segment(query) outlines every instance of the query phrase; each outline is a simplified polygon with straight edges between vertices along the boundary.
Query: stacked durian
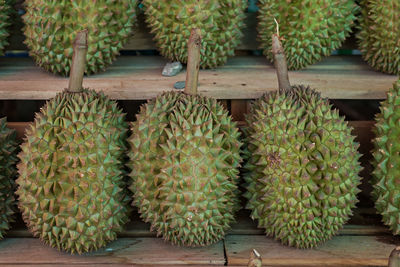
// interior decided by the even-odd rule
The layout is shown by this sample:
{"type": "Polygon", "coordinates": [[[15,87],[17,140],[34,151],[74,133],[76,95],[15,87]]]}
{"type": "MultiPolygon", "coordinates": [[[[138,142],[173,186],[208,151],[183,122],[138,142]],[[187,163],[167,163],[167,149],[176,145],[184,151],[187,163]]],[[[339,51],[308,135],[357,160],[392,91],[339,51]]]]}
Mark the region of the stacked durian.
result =
{"type": "Polygon", "coordinates": [[[8,28],[10,24],[11,24],[9,19],[12,1],[8,0],[0,0],[0,55],[3,55],[5,46],[8,44],[7,39],[9,35],[8,28]]]}
{"type": "Polygon", "coordinates": [[[373,181],[374,189],[372,194],[375,201],[375,206],[378,212],[382,215],[382,219],[385,224],[389,226],[390,230],[396,235],[400,234],[400,202],[399,198],[400,192],[400,187],[398,184],[398,180],[400,157],[400,146],[399,141],[400,132],[398,122],[400,118],[400,112],[399,108],[400,102],[400,80],[387,92],[387,99],[381,103],[380,112],[376,117],[376,125],[374,129],[375,134],[373,155],[374,159],[373,163],[374,167],[373,175],[374,179],[373,181]]]}
{"type": "Polygon", "coordinates": [[[203,68],[214,68],[225,63],[229,57],[234,55],[234,50],[240,43],[242,35],[241,28],[243,27],[244,13],[247,4],[247,0],[226,0],[222,1],[212,0],[190,0],[186,1],[176,0],[143,0],[146,15],[146,19],[151,29],[158,47],[162,55],[171,60],[175,60],[186,63],[188,55],[187,41],[193,27],[200,29],[202,36],[202,42],[200,66],[203,68]]]}
{"type": "Polygon", "coordinates": [[[376,0],[364,0],[360,3],[362,10],[360,24],[360,31],[357,36],[360,49],[365,60],[376,70],[390,74],[400,75],[400,1],[396,0],[374,1],[376,0]]]}
{"type": "Polygon", "coordinates": [[[276,25],[275,20],[279,22],[280,26],[279,30],[287,59],[288,68],[292,70],[302,69],[319,61],[328,56],[336,49],[340,48],[346,37],[348,37],[355,20],[358,8],[354,0],[302,0],[296,1],[290,0],[286,1],[278,0],[259,0],[258,30],[260,42],[265,55],[272,61],[275,59],[270,49],[272,42],[271,36],[276,32],[276,25]]]}
{"type": "Polygon", "coordinates": [[[21,161],[18,166],[19,173],[17,194],[19,198],[19,206],[24,220],[32,233],[50,246],[75,253],[87,252],[101,247],[117,238],[117,234],[128,220],[128,198],[124,188],[123,161],[126,145],[127,124],[124,119],[124,115],[117,105],[102,93],[98,93],[91,89],[81,88],[85,64],[87,45],[87,32],[83,31],[77,35],[69,88],[52,99],[36,114],[34,122],[27,128],[25,140],[21,147],[22,151],[19,155],[21,161]]]}
{"type": "Polygon", "coordinates": [[[15,184],[14,179],[16,178],[17,172],[16,164],[17,162],[17,154],[18,148],[16,140],[16,134],[15,130],[7,128],[6,118],[2,118],[0,121],[0,240],[6,232],[10,227],[10,223],[14,221],[14,214],[16,209],[16,205],[14,196],[15,184]]]}
{"type": "Polygon", "coordinates": [[[358,145],[351,134],[351,129],[337,110],[333,110],[327,99],[321,98],[320,94],[306,86],[300,85],[291,86],[288,79],[286,62],[284,52],[277,35],[273,35],[273,52],[279,80],[280,90],[267,93],[261,98],[253,103],[247,117],[246,142],[247,146],[245,156],[247,160],[245,179],[247,184],[245,196],[248,200],[247,208],[251,210],[251,217],[258,220],[258,226],[265,229],[267,235],[275,238],[288,245],[300,248],[312,248],[331,238],[348,220],[357,201],[358,186],[361,182],[358,174],[361,169],[359,161],[360,155],[357,151],[358,145]]]}
{"type": "Polygon", "coordinates": [[[134,194],[134,205],[138,207],[142,218],[151,224],[151,229],[173,244],[188,246],[204,246],[218,241],[223,238],[230,225],[234,220],[234,213],[239,209],[238,196],[238,170],[241,160],[239,153],[241,144],[238,140],[239,133],[235,123],[221,104],[214,99],[197,95],[197,81],[200,55],[201,37],[201,31],[193,28],[189,48],[189,57],[185,93],[177,92],[167,92],[149,101],[146,105],[142,106],[136,120],[132,125],[132,135],[129,139],[131,150],[129,151],[132,182],[131,190],[134,194]]]}
{"type": "Polygon", "coordinates": [[[23,17],[25,24],[24,32],[26,37],[25,43],[28,47],[31,55],[38,65],[48,71],[66,76],[70,73],[73,50],[72,46],[75,38],[75,33],[81,30],[89,29],[87,61],[85,73],[90,74],[98,72],[103,70],[114,61],[120,50],[127,41],[131,34],[135,20],[136,0],[114,0],[78,1],[63,0],[55,1],[48,1],[26,0],[25,3],[26,9],[26,13],[23,17]]]}

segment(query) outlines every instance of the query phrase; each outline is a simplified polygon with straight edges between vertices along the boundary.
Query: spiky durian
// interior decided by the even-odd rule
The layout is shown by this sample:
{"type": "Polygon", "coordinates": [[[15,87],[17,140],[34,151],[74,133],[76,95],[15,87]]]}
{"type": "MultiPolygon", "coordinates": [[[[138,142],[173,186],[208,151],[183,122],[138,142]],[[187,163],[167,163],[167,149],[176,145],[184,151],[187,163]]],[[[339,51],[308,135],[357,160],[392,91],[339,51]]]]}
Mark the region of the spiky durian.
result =
{"type": "Polygon", "coordinates": [[[275,18],[280,25],[280,34],[287,59],[289,69],[295,70],[304,68],[321,60],[323,57],[328,56],[336,49],[340,47],[345,39],[349,34],[354,23],[355,17],[355,12],[359,9],[353,0],[301,0],[297,1],[289,0],[260,0],[259,3],[258,29],[260,42],[265,55],[273,62],[273,56],[271,50],[271,35],[276,32],[276,23],[275,18]]]}
{"type": "Polygon", "coordinates": [[[380,112],[376,117],[376,123],[374,131],[376,137],[373,141],[374,146],[373,155],[374,158],[373,163],[374,168],[373,175],[374,179],[373,181],[374,189],[372,193],[375,200],[375,206],[378,213],[382,215],[382,220],[390,229],[395,235],[400,234],[400,202],[399,198],[400,194],[400,187],[398,183],[399,164],[400,160],[399,132],[399,126],[398,122],[400,118],[400,113],[399,109],[400,101],[400,79],[387,94],[387,99],[381,103],[380,112]]]}
{"type": "Polygon", "coordinates": [[[0,0],[0,55],[3,55],[5,46],[8,44],[7,39],[9,35],[8,28],[10,24],[10,18],[9,20],[10,10],[10,5],[13,3],[9,0],[0,0]]]}
{"type": "Polygon", "coordinates": [[[87,55],[86,73],[91,74],[103,70],[110,65],[126,42],[131,33],[135,17],[136,0],[107,0],[85,1],[57,0],[59,1],[47,0],[25,0],[26,13],[23,17],[25,24],[24,32],[26,37],[26,44],[30,50],[30,54],[34,59],[38,65],[48,71],[66,76],[69,74],[70,70],[73,51],[73,42],[75,38],[75,33],[84,29],[89,29],[89,47],[87,55]]]}
{"type": "Polygon", "coordinates": [[[351,128],[339,115],[337,110],[332,110],[328,101],[321,98],[319,94],[307,87],[301,86],[294,86],[289,90],[282,90],[268,93],[252,104],[247,120],[248,126],[245,131],[247,143],[246,158],[247,158],[245,179],[247,183],[247,191],[245,195],[248,200],[247,208],[251,210],[251,217],[258,220],[258,226],[265,229],[267,235],[279,239],[282,243],[300,248],[311,248],[331,238],[348,220],[357,201],[356,195],[359,191],[360,178],[358,174],[361,168],[358,160],[361,156],[357,151],[358,145],[351,134],[351,128]]]}
{"type": "Polygon", "coordinates": [[[151,223],[151,228],[166,239],[174,244],[188,246],[204,246],[218,241],[223,238],[230,225],[234,220],[234,214],[238,209],[238,170],[241,160],[239,153],[240,146],[238,129],[226,110],[216,100],[201,96],[191,96],[176,92],[167,92],[150,101],[146,105],[142,106],[136,122],[132,123],[132,135],[129,140],[131,147],[129,154],[130,158],[131,176],[133,180],[131,189],[134,194],[134,203],[138,208],[142,218],[147,222],[151,223]]]}
{"type": "Polygon", "coordinates": [[[90,251],[102,247],[108,242],[116,238],[116,234],[128,220],[127,213],[127,205],[129,199],[123,190],[125,185],[123,179],[123,165],[122,160],[125,150],[125,141],[127,129],[127,124],[124,120],[124,116],[116,103],[101,93],[86,89],[79,93],[62,92],[48,102],[35,117],[35,121],[27,128],[25,140],[21,147],[23,151],[18,155],[21,161],[18,165],[19,175],[17,181],[18,187],[19,205],[24,221],[34,236],[38,236],[46,243],[56,248],[79,253],[90,251]]]}
{"type": "Polygon", "coordinates": [[[171,60],[177,60],[184,63],[187,63],[187,44],[192,28],[199,28],[202,33],[202,44],[201,54],[202,56],[200,64],[201,68],[214,68],[225,63],[228,57],[234,55],[234,50],[241,41],[242,34],[241,29],[243,27],[244,11],[248,0],[225,0],[221,1],[213,0],[190,0],[186,1],[176,0],[143,0],[146,16],[146,20],[150,26],[156,42],[161,54],[171,60]]]}
{"type": "Polygon", "coordinates": [[[16,178],[17,170],[16,166],[17,160],[17,152],[18,146],[16,140],[16,134],[15,130],[7,128],[6,118],[2,118],[0,121],[0,239],[4,237],[5,232],[10,228],[10,223],[14,221],[13,215],[15,212],[15,201],[14,194],[15,184],[14,179],[16,178]]]}
{"type": "Polygon", "coordinates": [[[359,47],[362,53],[363,58],[375,69],[386,73],[400,75],[400,1],[396,0],[387,0],[383,1],[371,0],[363,0],[360,5],[362,9],[360,23],[359,27],[361,32],[357,35],[359,47]]]}

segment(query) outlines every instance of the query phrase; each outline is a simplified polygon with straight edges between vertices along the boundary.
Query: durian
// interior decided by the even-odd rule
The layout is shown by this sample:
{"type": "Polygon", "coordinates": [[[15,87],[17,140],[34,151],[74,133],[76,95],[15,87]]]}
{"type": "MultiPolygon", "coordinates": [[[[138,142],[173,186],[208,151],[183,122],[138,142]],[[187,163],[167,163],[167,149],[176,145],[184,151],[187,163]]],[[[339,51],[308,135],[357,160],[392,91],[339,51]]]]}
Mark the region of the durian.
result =
{"type": "MultiPolygon", "coordinates": [[[[251,217],[258,220],[258,227],[265,229],[267,235],[279,240],[284,244],[300,248],[312,248],[331,238],[348,220],[357,201],[358,186],[361,182],[358,174],[361,169],[359,161],[360,155],[357,151],[358,145],[351,134],[351,129],[337,110],[333,110],[327,99],[321,98],[320,94],[306,86],[300,85],[291,86],[287,77],[287,69],[284,59],[283,48],[280,48],[279,53],[274,48],[276,69],[284,68],[286,72],[278,73],[280,82],[280,90],[267,93],[252,104],[246,120],[248,125],[245,130],[246,149],[245,154],[245,178],[247,191],[244,196],[248,199],[247,208],[251,210],[251,217]]],[[[275,35],[275,43],[280,43],[275,35]]]]}
{"type": "Polygon", "coordinates": [[[360,23],[359,27],[360,31],[357,36],[359,47],[362,53],[363,58],[376,70],[390,74],[400,75],[400,1],[396,0],[387,0],[383,1],[369,0],[363,0],[360,4],[362,10],[361,15],[360,23]]]}
{"type": "Polygon", "coordinates": [[[190,35],[191,26],[201,29],[202,39],[201,59],[200,64],[202,68],[214,68],[226,63],[227,58],[234,55],[234,50],[240,43],[242,35],[241,28],[243,28],[244,12],[247,4],[247,0],[225,0],[221,1],[213,0],[189,0],[185,1],[177,0],[143,0],[147,23],[150,27],[159,50],[163,56],[171,60],[179,61],[183,63],[187,63],[187,41],[190,35]]]}
{"type": "Polygon", "coordinates": [[[9,35],[9,30],[8,28],[10,24],[10,20],[9,18],[11,6],[11,0],[0,0],[0,55],[3,55],[4,53],[5,46],[8,44],[7,39],[9,35]]]}
{"type": "Polygon", "coordinates": [[[374,169],[373,173],[374,181],[373,179],[374,189],[372,193],[375,201],[375,206],[378,213],[382,215],[382,219],[385,225],[389,226],[390,230],[396,235],[400,234],[400,202],[399,198],[400,194],[400,187],[398,184],[398,178],[400,157],[399,156],[400,150],[399,141],[399,128],[398,121],[400,118],[399,104],[400,106],[400,79],[387,94],[387,99],[381,103],[380,112],[376,117],[376,124],[374,130],[376,138],[373,141],[374,146],[373,155],[374,158],[373,163],[374,169]]]}
{"type": "MultiPolygon", "coordinates": [[[[239,134],[237,127],[222,105],[214,99],[195,94],[197,88],[198,60],[189,59],[185,92],[166,92],[142,106],[136,120],[132,125],[132,136],[128,139],[131,147],[129,154],[132,182],[131,189],[134,194],[134,205],[137,206],[144,221],[151,223],[151,229],[173,244],[185,246],[203,246],[211,244],[222,239],[234,220],[234,213],[239,209],[238,196],[238,170],[241,160],[239,151],[241,144],[238,140],[239,134]]],[[[199,45],[200,31],[193,28],[190,43],[199,45]]],[[[196,54],[197,49],[189,49],[189,54],[196,54]]]]}
{"type": "Polygon", "coordinates": [[[68,90],[60,93],[46,104],[36,116],[34,121],[26,131],[26,136],[19,155],[21,161],[18,166],[20,176],[17,180],[20,211],[30,231],[51,246],[74,253],[81,253],[97,249],[116,238],[117,233],[128,220],[129,198],[124,190],[125,184],[123,177],[124,162],[122,162],[126,148],[127,124],[124,120],[124,115],[118,107],[116,102],[111,100],[103,94],[89,89],[82,89],[82,81],[87,47],[85,48],[87,32],[80,32],[77,37],[76,52],[68,90]]]}
{"type": "Polygon", "coordinates": [[[2,118],[0,121],[0,240],[6,232],[10,227],[10,223],[14,221],[15,205],[15,200],[14,196],[15,184],[14,179],[16,178],[17,172],[16,164],[17,162],[17,152],[18,146],[16,140],[16,134],[15,130],[7,128],[6,118],[2,118]]]}
{"type": "Polygon", "coordinates": [[[271,36],[276,30],[275,19],[280,23],[280,34],[287,58],[288,68],[292,70],[302,69],[308,66],[320,61],[325,57],[330,55],[335,49],[340,48],[343,42],[350,32],[356,18],[355,14],[358,8],[353,0],[278,0],[259,0],[258,30],[261,47],[265,55],[272,61],[274,60],[271,50],[271,36]]]}
{"type": "Polygon", "coordinates": [[[106,67],[112,63],[131,34],[136,17],[135,14],[136,0],[98,0],[94,1],[48,0],[25,0],[26,13],[23,17],[25,24],[24,32],[26,37],[25,43],[28,47],[31,55],[38,65],[48,71],[66,76],[69,75],[73,50],[73,43],[76,32],[85,29],[89,29],[89,46],[87,56],[87,63],[85,73],[90,74],[105,70],[106,67]]]}

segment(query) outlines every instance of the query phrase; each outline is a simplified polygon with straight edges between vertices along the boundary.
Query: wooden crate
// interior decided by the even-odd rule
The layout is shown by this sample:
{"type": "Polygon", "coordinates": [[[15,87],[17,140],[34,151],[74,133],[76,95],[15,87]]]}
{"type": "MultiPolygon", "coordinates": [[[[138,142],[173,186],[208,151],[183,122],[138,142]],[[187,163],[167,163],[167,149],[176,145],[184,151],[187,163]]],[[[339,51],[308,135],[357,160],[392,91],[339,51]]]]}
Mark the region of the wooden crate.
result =
{"type": "MultiPolygon", "coordinates": [[[[99,251],[79,256],[72,256],[43,245],[38,239],[33,239],[21,221],[17,222],[4,240],[0,241],[0,266],[41,266],[58,265],[85,266],[89,265],[104,266],[129,266],[133,264],[148,265],[226,265],[230,266],[247,264],[250,252],[254,248],[260,252],[266,266],[387,266],[387,259],[391,251],[399,242],[380,222],[372,208],[357,208],[350,223],[341,230],[339,235],[316,249],[312,250],[303,250],[286,247],[266,236],[249,217],[249,213],[243,210],[239,212],[237,222],[224,240],[212,246],[204,248],[186,248],[176,247],[164,242],[149,231],[149,226],[141,221],[136,213],[132,213],[132,220],[117,240],[99,251]]],[[[398,77],[379,73],[373,70],[358,56],[332,56],[302,71],[293,71],[289,73],[292,83],[308,84],[320,91],[324,97],[335,99],[384,99],[386,92],[398,77]]],[[[261,96],[264,92],[277,89],[277,83],[274,67],[262,56],[238,56],[230,59],[226,65],[217,69],[200,71],[200,94],[220,99],[229,109],[234,118],[242,124],[250,101],[261,96]]],[[[143,100],[151,98],[164,91],[173,90],[174,83],[185,79],[185,72],[173,77],[162,77],[161,72],[166,60],[157,56],[122,56],[105,72],[85,78],[84,85],[98,90],[102,90],[113,99],[124,100],[143,100]]],[[[47,73],[36,66],[30,58],[0,58],[0,100],[47,100],[67,87],[67,79],[47,73]]],[[[373,121],[355,121],[350,123],[361,144],[361,151],[367,154],[371,144],[373,121]]],[[[147,29],[142,25],[124,49],[129,50],[143,50],[156,48],[147,29]]],[[[257,49],[255,26],[256,22],[255,14],[248,14],[243,45],[238,49],[253,50],[257,49]]],[[[24,50],[21,34],[16,30],[11,39],[10,50],[24,50]]],[[[17,129],[19,138],[23,137],[27,122],[11,122],[10,127],[17,129]]],[[[347,47],[354,48],[354,43],[350,42],[347,47]]]]}

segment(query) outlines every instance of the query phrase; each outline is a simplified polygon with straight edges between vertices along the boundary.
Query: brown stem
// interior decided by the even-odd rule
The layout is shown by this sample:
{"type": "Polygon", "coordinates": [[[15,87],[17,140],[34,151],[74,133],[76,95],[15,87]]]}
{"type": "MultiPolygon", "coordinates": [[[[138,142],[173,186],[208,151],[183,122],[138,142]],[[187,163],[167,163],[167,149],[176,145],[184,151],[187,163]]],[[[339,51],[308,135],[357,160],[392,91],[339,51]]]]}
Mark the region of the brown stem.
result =
{"type": "Polygon", "coordinates": [[[188,44],[188,59],[187,66],[186,83],[184,91],[185,94],[196,95],[197,93],[198,81],[200,62],[201,37],[201,31],[197,28],[192,28],[191,33],[188,44]]]}
{"type": "Polygon", "coordinates": [[[74,49],[72,61],[72,65],[70,75],[69,82],[68,91],[76,93],[82,92],[83,88],[82,87],[84,72],[85,70],[86,56],[88,48],[88,33],[87,29],[82,31],[78,32],[74,43],[74,49]]]}
{"type": "Polygon", "coordinates": [[[253,249],[250,254],[250,259],[248,263],[248,267],[261,267],[262,265],[262,261],[261,256],[258,252],[257,250],[253,249]]]}
{"type": "Polygon", "coordinates": [[[288,71],[286,58],[285,56],[283,47],[279,37],[278,33],[272,35],[272,52],[274,56],[274,63],[277,73],[278,80],[280,89],[290,89],[291,87],[288,75],[288,71]]]}

